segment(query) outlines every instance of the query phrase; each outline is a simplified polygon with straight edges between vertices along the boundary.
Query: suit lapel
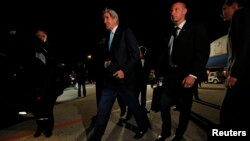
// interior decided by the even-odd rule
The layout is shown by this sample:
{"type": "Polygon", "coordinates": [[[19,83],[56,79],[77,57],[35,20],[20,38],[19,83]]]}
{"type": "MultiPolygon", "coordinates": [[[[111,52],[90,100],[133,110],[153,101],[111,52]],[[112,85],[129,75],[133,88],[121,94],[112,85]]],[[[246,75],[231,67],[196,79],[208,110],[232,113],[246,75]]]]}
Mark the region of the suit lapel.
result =
{"type": "Polygon", "coordinates": [[[109,50],[114,51],[117,46],[119,46],[119,43],[121,34],[119,33],[121,33],[121,29],[118,27],[116,31],[112,41],[111,48],[111,49],[109,50]]]}
{"type": "Polygon", "coordinates": [[[178,37],[176,39],[178,40],[186,36],[185,35],[185,34],[188,29],[188,21],[187,21],[182,28],[179,33],[178,37]]]}

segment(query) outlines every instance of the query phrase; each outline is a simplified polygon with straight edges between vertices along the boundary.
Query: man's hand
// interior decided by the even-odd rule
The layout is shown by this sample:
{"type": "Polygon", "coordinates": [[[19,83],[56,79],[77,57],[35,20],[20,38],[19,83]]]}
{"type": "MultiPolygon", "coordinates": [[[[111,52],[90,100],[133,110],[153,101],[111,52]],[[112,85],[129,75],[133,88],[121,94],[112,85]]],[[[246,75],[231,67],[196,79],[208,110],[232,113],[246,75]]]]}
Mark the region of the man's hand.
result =
{"type": "Polygon", "coordinates": [[[227,87],[231,89],[234,87],[237,81],[237,78],[233,77],[230,77],[230,75],[227,79],[225,84],[226,86],[227,87]]]}
{"type": "Polygon", "coordinates": [[[125,75],[123,71],[121,70],[116,71],[113,75],[114,76],[118,79],[124,79],[125,75]]]}
{"type": "Polygon", "coordinates": [[[187,75],[186,79],[185,77],[182,83],[185,89],[186,88],[191,88],[194,84],[196,79],[193,77],[189,75],[188,77],[187,75]]]}

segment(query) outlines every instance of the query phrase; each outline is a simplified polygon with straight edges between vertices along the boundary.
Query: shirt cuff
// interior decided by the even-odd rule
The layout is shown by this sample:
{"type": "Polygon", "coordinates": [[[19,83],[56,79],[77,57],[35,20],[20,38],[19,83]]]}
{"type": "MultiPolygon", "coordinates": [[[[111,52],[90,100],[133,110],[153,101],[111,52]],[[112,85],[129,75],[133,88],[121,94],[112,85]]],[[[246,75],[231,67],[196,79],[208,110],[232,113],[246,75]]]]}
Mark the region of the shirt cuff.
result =
{"type": "Polygon", "coordinates": [[[194,78],[197,79],[197,77],[195,75],[190,74],[188,75],[194,78]]]}

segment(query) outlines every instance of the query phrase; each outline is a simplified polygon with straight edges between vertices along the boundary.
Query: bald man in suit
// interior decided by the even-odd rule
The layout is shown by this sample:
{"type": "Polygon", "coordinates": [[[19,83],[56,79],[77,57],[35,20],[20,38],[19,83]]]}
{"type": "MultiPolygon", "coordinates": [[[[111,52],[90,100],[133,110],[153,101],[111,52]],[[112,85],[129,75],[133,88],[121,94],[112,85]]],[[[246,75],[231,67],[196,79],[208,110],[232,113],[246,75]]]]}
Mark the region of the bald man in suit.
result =
{"type": "Polygon", "coordinates": [[[168,34],[166,38],[166,50],[162,57],[157,73],[161,81],[163,82],[161,96],[161,106],[160,110],[162,119],[162,131],[160,135],[155,141],[164,141],[171,136],[171,121],[170,106],[177,105],[180,113],[179,118],[179,124],[173,137],[173,141],[180,141],[183,137],[188,125],[190,113],[192,105],[192,101],[193,93],[196,88],[196,83],[201,81],[205,68],[209,56],[210,50],[210,46],[206,31],[204,26],[200,23],[193,23],[185,19],[188,10],[186,4],[183,2],[177,2],[179,1],[173,3],[171,9],[170,8],[171,19],[174,24],[172,29],[168,34]]]}

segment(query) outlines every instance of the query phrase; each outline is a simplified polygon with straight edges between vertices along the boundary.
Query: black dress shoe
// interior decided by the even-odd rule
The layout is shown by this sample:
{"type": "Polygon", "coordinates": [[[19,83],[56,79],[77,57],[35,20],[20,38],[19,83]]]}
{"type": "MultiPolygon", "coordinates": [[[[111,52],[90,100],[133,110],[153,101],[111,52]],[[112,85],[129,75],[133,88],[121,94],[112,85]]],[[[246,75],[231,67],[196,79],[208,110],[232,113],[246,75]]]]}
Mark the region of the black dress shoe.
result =
{"type": "Polygon", "coordinates": [[[181,110],[177,107],[173,108],[174,111],[179,111],[181,110]]]}
{"type": "Polygon", "coordinates": [[[169,137],[171,136],[171,133],[168,134],[164,136],[163,135],[159,135],[157,139],[154,141],[164,141],[169,137]]]}
{"type": "Polygon", "coordinates": [[[96,121],[97,117],[97,115],[94,115],[91,119],[92,122],[94,123],[96,121]]]}
{"type": "Polygon", "coordinates": [[[199,98],[195,98],[195,100],[200,101],[202,100],[199,98]]]}
{"type": "Polygon", "coordinates": [[[145,114],[146,113],[150,113],[150,111],[145,108],[144,109],[145,114]]]}
{"type": "Polygon", "coordinates": [[[120,119],[119,120],[117,123],[118,126],[123,126],[124,124],[123,125],[124,121],[120,119]]]}
{"type": "Polygon", "coordinates": [[[157,141],[165,141],[166,138],[164,138],[160,136],[159,135],[157,139],[154,140],[157,141]]]}
{"type": "Polygon", "coordinates": [[[134,136],[134,139],[137,139],[142,138],[147,131],[147,129],[145,130],[141,130],[135,133],[137,134],[134,136]]]}
{"type": "Polygon", "coordinates": [[[129,121],[132,117],[132,115],[128,114],[127,113],[126,119],[125,117],[126,121],[129,121]]]}
{"type": "Polygon", "coordinates": [[[181,141],[182,140],[182,136],[178,135],[174,135],[172,139],[172,141],[181,141]]]}
{"type": "Polygon", "coordinates": [[[45,131],[44,133],[47,138],[51,136],[52,136],[52,131],[45,131]]]}
{"type": "Polygon", "coordinates": [[[34,138],[35,136],[35,138],[40,136],[42,132],[43,131],[36,131],[33,136],[34,138]]]}
{"type": "Polygon", "coordinates": [[[101,141],[101,139],[102,137],[97,136],[93,136],[93,133],[91,137],[90,135],[90,138],[86,141],[101,141]]]}

